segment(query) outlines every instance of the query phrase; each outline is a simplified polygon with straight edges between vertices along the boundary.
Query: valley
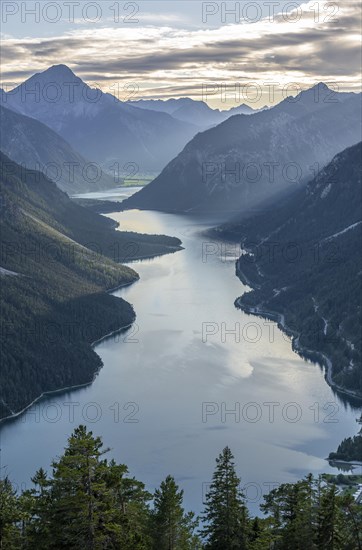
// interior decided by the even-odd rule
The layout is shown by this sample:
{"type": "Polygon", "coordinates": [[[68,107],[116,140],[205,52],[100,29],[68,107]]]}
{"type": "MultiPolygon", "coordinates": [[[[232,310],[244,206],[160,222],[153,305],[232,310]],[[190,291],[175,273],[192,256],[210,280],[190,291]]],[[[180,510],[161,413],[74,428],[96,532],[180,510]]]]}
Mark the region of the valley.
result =
{"type": "Polygon", "coordinates": [[[26,170],[1,153],[0,162],[0,191],[2,200],[0,214],[1,244],[1,297],[2,366],[0,374],[0,419],[19,413],[44,393],[59,390],[65,387],[90,383],[101,366],[101,361],[91,348],[91,343],[105,335],[133,322],[136,314],[131,305],[108,295],[106,291],[138,280],[138,274],[132,269],[119,263],[139,257],[151,257],[180,250],[180,241],[176,238],[159,235],[145,235],[115,231],[116,223],[78,206],[51,181],[39,172],[26,170]]]}
{"type": "Polygon", "coordinates": [[[235,263],[240,254],[240,247],[226,240],[217,242],[205,236],[205,232],[220,224],[220,216],[190,216],[131,210],[107,215],[125,231],[175,235],[182,241],[183,251],[148,260],[125,262],[141,276],[139,281],[111,294],[132,304],[136,313],[136,320],[128,331],[114,335],[96,345],[95,350],[103,364],[91,386],[56,395],[49,395],[34,405],[20,417],[2,424],[3,464],[11,464],[12,481],[26,487],[35,468],[48,463],[50,458],[60,452],[70,427],[86,421],[99,433],[112,442],[111,455],[132,464],[134,474],[143,478],[150,489],[158,484],[168,464],[173,464],[173,470],[185,489],[187,506],[197,511],[201,509],[205,465],[217,450],[229,441],[241,465],[250,509],[257,512],[263,493],[268,491],[269,484],[297,480],[306,473],[336,472],[325,459],[346,435],[355,436],[358,405],[336,393],[325,383],[323,371],[318,365],[304,360],[293,352],[290,339],[279,330],[275,322],[249,316],[234,307],[235,297],[250,290],[235,277],[235,263]],[[38,452],[32,452],[25,467],[19,453],[19,444],[26,445],[28,440],[38,452]],[[146,462],[142,451],[145,446],[149,450],[146,462]],[[47,454],[40,443],[48,440],[47,454]]]}
{"type": "Polygon", "coordinates": [[[304,357],[324,363],[327,371],[326,379],[331,385],[361,401],[362,391],[361,364],[361,308],[357,297],[361,295],[361,259],[360,255],[361,233],[360,224],[362,201],[360,162],[362,151],[360,142],[336,156],[304,189],[299,190],[291,196],[279,201],[277,207],[261,207],[258,213],[246,215],[244,221],[219,228],[217,234],[226,234],[238,239],[249,253],[241,256],[237,265],[237,273],[241,280],[252,281],[253,291],[237,299],[237,305],[245,310],[278,319],[286,331],[293,336],[293,345],[304,357]]]}
{"type": "Polygon", "coordinates": [[[0,550],[362,550],[362,172],[361,11],[359,2],[206,2],[198,0],[115,2],[24,2],[1,3],[0,173],[0,550]]]}

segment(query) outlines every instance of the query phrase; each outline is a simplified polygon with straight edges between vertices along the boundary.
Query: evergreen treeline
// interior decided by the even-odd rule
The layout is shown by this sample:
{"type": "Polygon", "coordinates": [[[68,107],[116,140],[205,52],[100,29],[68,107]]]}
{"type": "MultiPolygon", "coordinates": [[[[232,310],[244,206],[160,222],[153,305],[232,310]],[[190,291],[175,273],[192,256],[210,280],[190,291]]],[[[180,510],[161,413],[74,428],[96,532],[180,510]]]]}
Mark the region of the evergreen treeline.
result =
{"type": "Polygon", "coordinates": [[[227,446],[217,459],[202,518],[198,518],[191,512],[185,512],[183,505],[183,492],[169,474],[153,495],[146,491],[144,484],[129,475],[127,466],[105,458],[106,451],[101,440],[83,426],[78,426],[70,437],[63,455],[52,463],[52,475],[48,476],[44,469],[39,469],[32,480],[35,487],[18,495],[7,478],[0,480],[0,547],[9,550],[27,549],[32,550],[84,550],[268,550],[362,550],[362,506],[355,503],[352,497],[338,495],[335,485],[327,485],[310,475],[294,484],[283,484],[266,495],[261,506],[266,518],[250,517],[242,494],[231,451],[227,446]]]}
{"type": "Polygon", "coordinates": [[[92,211],[101,214],[111,213],[119,211],[123,211],[122,203],[109,200],[82,198],[73,197],[72,199],[75,203],[92,211]]]}
{"type": "Polygon", "coordinates": [[[362,434],[358,434],[357,436],[351,437],[346,438],[340,443],[336,452],[331,452],[329,455],[329,459],[334,460],[357,461],[362,461],[362,434]]]}

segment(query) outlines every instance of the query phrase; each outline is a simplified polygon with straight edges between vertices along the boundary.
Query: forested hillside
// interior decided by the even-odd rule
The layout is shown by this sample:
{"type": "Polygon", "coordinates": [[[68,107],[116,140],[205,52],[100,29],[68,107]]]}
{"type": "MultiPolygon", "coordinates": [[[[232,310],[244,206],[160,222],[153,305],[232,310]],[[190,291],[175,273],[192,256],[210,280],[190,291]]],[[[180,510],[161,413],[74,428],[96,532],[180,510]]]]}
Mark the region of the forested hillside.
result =
{"type": "Polygon", "coordinates": [[[266,518],[250,517],[231,451],[227,446],[216,460],[216,466],[205,500],[205,509],[200,519],[183,508],[183,492],[170,474],[155,491],[149,492],[143,483],[130,476],[127,466],[106,458],[102,440],[80,425],[69,438],[64,453],[52,463],[51,474],[40,468],[33,477],[33,488],[16,495],[8,477],[0,480],[0,547],[9,550],[27,549],[34,550],[84,550],[207,550],[360,550],[362,542],[362,507],[355,502],[352,496],[339,494],[335,485],[326,483],[309,475],[294,484],[281,484],[265,496],[261,508],[266,518]]]}
{"type": "Polygon", "coordinates": [[[16,162],[30,169],[36,169],[44,173],[50,178],[54,178],[59,188],[71,194],[110,188],[116,186],[115,179],[103,172],[98,166],[86,159],[71,147],[67,141],[46,125],[32,118],[6,108],[0,105],[0,150],[16,162]]]}
{"type": "Polygon", "coordinates": [[[113,222],[75,204],[52,182],[39,172],[26,170],[0,154],[0,187],[1,205],[0,214],[1,248],[0,274],[1,282],[1,323],[2,337],[0,383],[0,418],[18,412],[44,392],[90,382],[102,363],[91,347],[92,342],[113,331],[131,323],[136,316],[132,308],[126,301],[106,294],[106,290],[135,281],[138,277],[135,271],[116,262],[128,260],[141,256],[166,253],[177,249],[180,241],[172,238],[122,233],[115,230],[113,222]]]}
{"type": "Polygon", "coordinates": [[[362,263],[361,255],[362,233],[361,213],[362,209],[361,164],[362,147],[360,143],[340,153],[309,183],[306,189],[300,189],[290,196],[239,222],[222,227],[223,234],[240,240],[249,253],[241,256],[236,267],[239,277],[255,289],[237,300],[237,305],[252,313],[263,314],[275,319],[277,314],[282,325],[289,328],[292,335],[301,335],[294,339],[294,347],[312,360],[320,360],[327,365],[332,362],[332,376],[327,380],[354,395],[362,395],[361,319],[361,285],[362,263]]]}

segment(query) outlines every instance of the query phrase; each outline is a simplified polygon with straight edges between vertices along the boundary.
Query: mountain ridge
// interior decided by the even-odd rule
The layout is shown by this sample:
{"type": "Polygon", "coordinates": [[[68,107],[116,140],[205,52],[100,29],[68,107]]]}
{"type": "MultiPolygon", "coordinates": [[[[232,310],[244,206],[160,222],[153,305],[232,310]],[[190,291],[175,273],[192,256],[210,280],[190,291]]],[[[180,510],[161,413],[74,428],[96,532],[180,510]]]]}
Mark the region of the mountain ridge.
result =
{"type": "MultiPolygon", "coordinates": [[[[136,163],[139,173],[160,170],[176,154],[198,130],[197,126],[175,119],[171,115],[138,108],[121,101],[115,96],[103,92],[98,88],[91,88],[65,65],[55,65],[40,73],[35,74],[5,95],[7,106],[42,122],[58,133],[85,157],[100,163],[105,170],[111,172],[118,169],[113,164],[118,163],[121,168],[128,163],[136,163]]],[[[4,106],[4,96],[2,102],[4,106]]]]}
{"type": "Polygon", "coordinates": [[[0,105],[0,149],[15,162],[22,165],[26,168],[40,171],[49,176],[62,190],[71,194],[104,189],[108,189],[116,185],[115,180],[109,175],[103,172],[100,167],[89,161],[71,147],[60,135],[44,124],[33,118],[29,117],[11,109],[6,108],[0,105]]]}
{"type": "Polygon", "coordinates": [[[361,140],[361,131],[358,114],[361,110],[360,94],[335,94],[325,86],[318,85],[291,100],[286,99],[275,107],[251,115],[234,115],[219,125],[197,134],[165,168],[158,177],[143,189],[125,201],[124,206],[128,208],[154,209],[176,212],[224,212],[230,215],[252,207],[261,201],[297,183],[306,183],[312,174],[330,161],[337,152],[361,140]],[[315,100],[315,90],[319,90],[319,97],[315,100]]]}
{"type": "Polygon", "coordinates": [[[172,98],[165,100],[147,100],[145,99],[130,101],[128,103],[139,108],[166,112],[174,117],[184,121],[196,124],[205,129],[206,128],[220,123],[234,114],[240,113],[247,114],[253,114],[259,111],[253,109],[245,104],[238,105],[227,110],[212,109],[206,102],[199,100],[194,100],[187,97],[181,98],[172,98]]]}
{"type": "Polygon", "coordinates": [[[282,328],[292,336],[294,349],[305,357],[325,365],[327,382],[333,387],[354,397],[362,398],[362,365],[361,336],[358,329],[361,323],[361,307],[356,297],[362,294],[362,264],[360,250],[362,239],[362,143],[360,142],[336,155],[303,189],[298,189],[293,196],[283,199],[279,205],[268,207],[253,215],[245,215],[243,220],[222,227],[215,233],[241,240],[241,245],[248,253],[240,257],[237,263],[237,273],[241,279],[254,289],[236,300],[236,305],[247,312],[277,320],[282,328]]]}

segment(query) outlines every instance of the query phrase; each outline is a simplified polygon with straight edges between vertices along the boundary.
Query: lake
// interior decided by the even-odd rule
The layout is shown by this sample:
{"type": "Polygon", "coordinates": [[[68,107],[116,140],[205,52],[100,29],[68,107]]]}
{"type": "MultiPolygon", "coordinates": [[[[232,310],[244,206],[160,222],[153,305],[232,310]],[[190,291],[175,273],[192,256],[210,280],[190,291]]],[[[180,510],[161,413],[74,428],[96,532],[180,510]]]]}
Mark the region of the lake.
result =
{"type": "MultiPolygon", "coordinates": [[[[235,245],[210,241],[203,232],[218,221],[146,211],[128,211],[108,215],[119,222],[122,230],[172,235],[181,238],[184,251],[130,264],[140,275],[139,282],[113,293],[132,303],[137,315],[136,324],[129,330],[102,341],[95,349],[105,363],[92,385],[83,388],[45,398],[19,417],[1,425],[2,468],[19,488],[30,487],[30,478],[41,465],[49,471],[50,461],[62,452],[67,437],[78,423],[84,423],[111,448],[109,455],[129,466],[131,474],[142,480],[151,492],[169,474],[173,474],[185,493],[185,506],[199,513],[214,467],[216,457],[227,444],[231,447],[251,510],[257,513],[262,493],[282,482],[293,482],[308,473],[336,472],[324,458],[335,449],[344,437],[357,434],[358,409],[340,399],[326,383],[321,367],[304,360],[291,350],[291,340],[277,328],[276,324],[244,313],[234,307],[234,300],[248,290],[235,275],[235,261],[240,252],[235,245]]],[[[117,192],[91,194],[95,198],[119,200],[136,189],[128,189],[117,192]]]]}

